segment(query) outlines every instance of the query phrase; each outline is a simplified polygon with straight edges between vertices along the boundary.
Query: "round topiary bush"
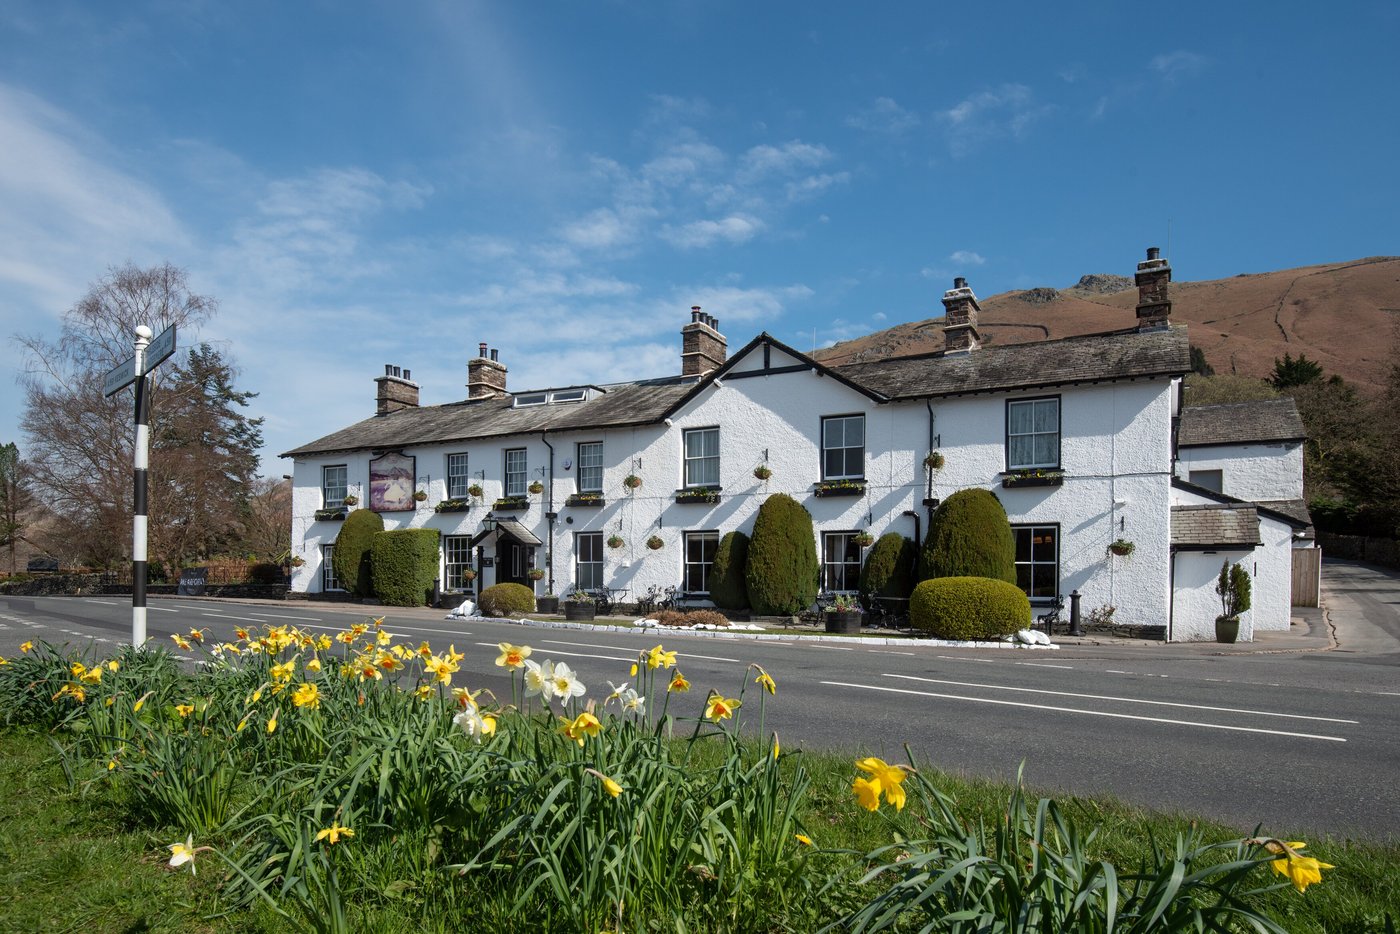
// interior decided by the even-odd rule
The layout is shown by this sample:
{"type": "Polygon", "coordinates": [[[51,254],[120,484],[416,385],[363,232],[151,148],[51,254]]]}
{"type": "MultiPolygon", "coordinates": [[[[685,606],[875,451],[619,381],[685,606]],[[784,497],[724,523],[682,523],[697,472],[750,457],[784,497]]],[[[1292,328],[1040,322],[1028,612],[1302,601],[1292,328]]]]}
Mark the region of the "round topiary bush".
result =
{"type": "Polygon", "coordinates": [[[867,597],[908,598],[914,585],[914,564],[916,557],[916,547],[913,541],[896,532],[888,532],[881,536],[871,548],[861,572],[859,583],[859,591],[867,597]]]}
{"type": "Polygon", "coordinates": [[[724,609],[739,610],[750,606],[746,578],[750,539],[741,531],[731,531],[722,536],[719,540],[709,578],[710,598],[718,606],[724,609]]]}
{"type": "Polygon", "coordinates": [[[934,513],[920,558],[919,580],[949,577],[982,577],[1016,583],[1014,536],[1001,503],[992,492],[978,487],[958,491],[943,501],[934,513]]]}
{"type": "Polygon", "coordinates": [[[790,615],[804,611],[814,603],[817,595],[819,571],[811,516],[803,506],[790,496],[779,493],[765,499],[757,514],[750,543],[745,577],[750,605],[759,615],[790,615]]]}
{"type": "Polygon", "coordinates": [[[334,574],[341,587],[359,598],[372,597],[374,593],[370,554],[374,535],[384,532],[384,521],[378,513],[367,509],[352,511],[344,521],[334,543],[331,560],[334,574]]]}
{"type": "Polygon", "coordinates": [[[953,640],[978,640],[993,639],[1025,629],[1031,624],[1031,614],[1029,600],[1026,594],[1013,584],[987,578],[962,576],[938,578],[922,582],[913,589],[910,606],[910,623],[914,628],[939,638],[953,640]]]}
{"type": "Polygon", "coordinates": [[[508,617],[533,612],[535,608],[535,597],[531,589],[523,585],[515,583],[501,583],[486,588],[481,592],[478,602],[481,613],[486,616],[499,617],[508,617]]]}

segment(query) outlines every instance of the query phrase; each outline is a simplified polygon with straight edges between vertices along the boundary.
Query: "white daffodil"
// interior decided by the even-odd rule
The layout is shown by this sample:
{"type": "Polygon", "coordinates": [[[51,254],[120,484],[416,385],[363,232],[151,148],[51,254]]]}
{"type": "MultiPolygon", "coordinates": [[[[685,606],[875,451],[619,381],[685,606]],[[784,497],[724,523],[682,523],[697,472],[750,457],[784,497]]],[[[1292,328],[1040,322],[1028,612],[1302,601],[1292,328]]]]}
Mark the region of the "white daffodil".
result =
{"type": "Polygon", "coordinates": [[[177,868],[189,862],[194,873],[194,850],[191,832],[183,844],[178,842],[167,846],[172,854],[168,864],[172,868],[177,868]]]}
{"type": "Polygon", "coordinates": [[[462,729],[466,734],[474,739],[477,743],[481,743],[484,739],[494,734],[496,727],[496,721],[494,717],[481,715],[475,706],[467,706],[453,718],[453,723],[462,729]]]}
{"type": "Polygon", "coordinates": [[[645,699],[640,696],[636,690],[629,687],[619,697],[623,710],[626,712],[634,713],[640,716],[644,713],[645,699]]]}
{"type": "Polygon", "coordinates": [[[586,688],[577,678],[575,674],[565,662],[554,663],[552,674],[550,678],[554,696],[565,702],[574,697],[579,697],[586,693],[586,688]]]}
{"type": "Polygon", "coordinates": [[[538,695],[547,703],[554,697],[554,665],[553,661],[547,661],[542,664],[529,660],[525,661],[526,670],[524,679],[527,697],[538,695]]]}
{"type": "Polygon", "coordinates": [[[620,685],[616,685],[612,682],[608,681],[609,688],[611,689],[609,695],[605,698],[604,705],[614,700],[623,701],[625,693],[629,691],[629,682],[624,682],[620,685]]]}

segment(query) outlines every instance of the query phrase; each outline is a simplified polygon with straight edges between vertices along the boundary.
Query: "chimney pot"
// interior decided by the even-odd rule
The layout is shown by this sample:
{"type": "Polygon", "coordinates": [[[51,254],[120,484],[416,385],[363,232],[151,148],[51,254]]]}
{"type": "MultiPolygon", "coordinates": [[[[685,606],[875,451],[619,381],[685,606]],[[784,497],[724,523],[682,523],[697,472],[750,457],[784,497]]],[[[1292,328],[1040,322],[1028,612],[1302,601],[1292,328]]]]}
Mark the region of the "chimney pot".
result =
{"type": "Polygon", "coordinates": [[[482,341],[479,345],[479,358],[487,358],[488,354],[488,344],[482,341]]]}
{"type": "Polygon", "coordinates": [[[967,280],[963,277],[956,277],[954,280],[954,289],[962,289],[967,288],[967,280]]]}
{"type": "Polygon", "coordinates": [[[1160,258],[1160,247],[1147,247],[1147,260],[1155,260],[1160,258]]]}
{"type": "Polygon", "coordinates": [[[401,377],[401,370],[399,366],[394,366],[392,375],[396,377],[401,377]]]}
{"type": "Polygon", "coordinates": [[[392,364],[384,364],[385,375],[387,376],[392,375],[392,364]]]}
{"type": "Polygon", "coordinates": [[[402,371],[402,375],[405,380],[411,380],[411,372],[409,369],[405,369],[402,371]]]}
{"type": "Polygon", "coordinates": [[[498,349],[492,348],[490,351],[490,359],[494,362],[498,361],[498,349]]]}

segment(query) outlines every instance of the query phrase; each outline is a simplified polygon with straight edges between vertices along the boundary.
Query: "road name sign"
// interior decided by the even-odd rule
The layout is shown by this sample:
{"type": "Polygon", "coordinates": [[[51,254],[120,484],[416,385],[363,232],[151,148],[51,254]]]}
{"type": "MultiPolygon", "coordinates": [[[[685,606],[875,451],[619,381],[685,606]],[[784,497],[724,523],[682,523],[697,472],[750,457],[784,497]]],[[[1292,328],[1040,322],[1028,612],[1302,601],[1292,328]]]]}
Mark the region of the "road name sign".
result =
{"type": "Polygon", "coordinates": [[[103,387],[105,396],[110,397],[135,381],[136,376],[135,367],[135,357],[133,356],[117,366],[106,374],[103,387]]]}
{"type": "MultiPolygon", "coordinates": [[[[176,346],[177,325],[171,325],[149,343],[144,353],[143,375],[150,373],[161,363],[172,355],[176,346]]],[[[135,381],[136,377],[136,358],[132,356],[106,374],[103,385],[104,395],[110,397],[135,381]]]]}
{"type": "Polygon", "coordinates": [[[172,324],[153,339],[145,350],[144,359],[144,371],[149,374],[157,366],[172,355],[176,347],[176,325],[172,324]]]}

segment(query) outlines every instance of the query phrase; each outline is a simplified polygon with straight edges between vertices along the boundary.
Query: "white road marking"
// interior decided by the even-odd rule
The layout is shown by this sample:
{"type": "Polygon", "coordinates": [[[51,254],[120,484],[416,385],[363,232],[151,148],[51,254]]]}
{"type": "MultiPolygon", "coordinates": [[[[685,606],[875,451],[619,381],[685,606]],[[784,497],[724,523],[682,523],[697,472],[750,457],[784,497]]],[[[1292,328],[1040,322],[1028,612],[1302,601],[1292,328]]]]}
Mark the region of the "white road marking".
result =
{"type": "Polygon", "coordinates": [[[1105,673],[1133,674],[1133,672],[1122,670],[1114,670],[1110,669],[1105,671],[1105,673]]]}
{"type": "Polygon", "coordinates": [[[1082,693],[1066,692],[1020,687],[963,682],[887,673],[886,677],[930,683],[1056,696],[1170,707],[1286,718],[1336,723],[1357,724],[1356,720],[1293,714],[1241,708],[1222,707],[1082,693]]]}
{"type": "Polygon", "coordinates": [[[821,684],[958,701],[962,701],[1076,714],[1230,731],[1254,733],[1338,742],[1347,742],[1346,738],[1317,734],[1311,734],[1153,717],[1128,714],[1049,706],[1002,700],[925,692],[862,684],[822,681],[821,684]]]}
{"type": "Polygon", "coordinates": [[[850,647],[836,646],[818,642],[813,644],[813,647],[831,650],[850,651],[854,651],[854,648],[850,647]]]}
{"type": "Polygon", "coordinates": [[[1074,666],[1039,663],[1023,662],[1017,662],[1013,664],[1024,666],[1072,670],[1074,666]]]}
{"type": "Polygon", "coordinates": [[[148,605],[147,609],[152,611],[167,612],[177,613],[179,610],[170,608],[166,608],[152,605],[148,605]]]}
{"type": "MultiPolygon", "coordinates": [[[[611,650],[624,650],[614,646],[572,642],[556,640],[541,640],[541,644],[558,645],[611,650]]],[[[704,655],[677,650],[678,657],[719,661],[734,663],[743,663],[742,659],[704,655]]],[[[638,654],[644,654],[647,650],[642,650],[638,654]]],[[[628,660],[637,660],[635,656],[628,660]]]]}
{"type": "Polygon", "coordinates": [[[1400,696],[1400,692],[1370,692],[1378,695],[1385,696],[1400,696]]]}
{"type": "Polygon", "coordinates": [[[956,656],[936,655],[936,658],[951,660],[974,662],[989,664],[995,664],[995,659],[973,658],[968,658],[956,656]]]}
{"type": "Polygon", "coordinates": [[[104,605],[119,606],[127,605],[120,602],[115,602],[88,598],[83,602],[95,603],[104,605]]]}
{"type": "Polygon", "coordinates": [[[918,653],[888,650],[870,649],[869,652],[876,654],[884,654],[908,656],[913,656],[918,653]]]}

